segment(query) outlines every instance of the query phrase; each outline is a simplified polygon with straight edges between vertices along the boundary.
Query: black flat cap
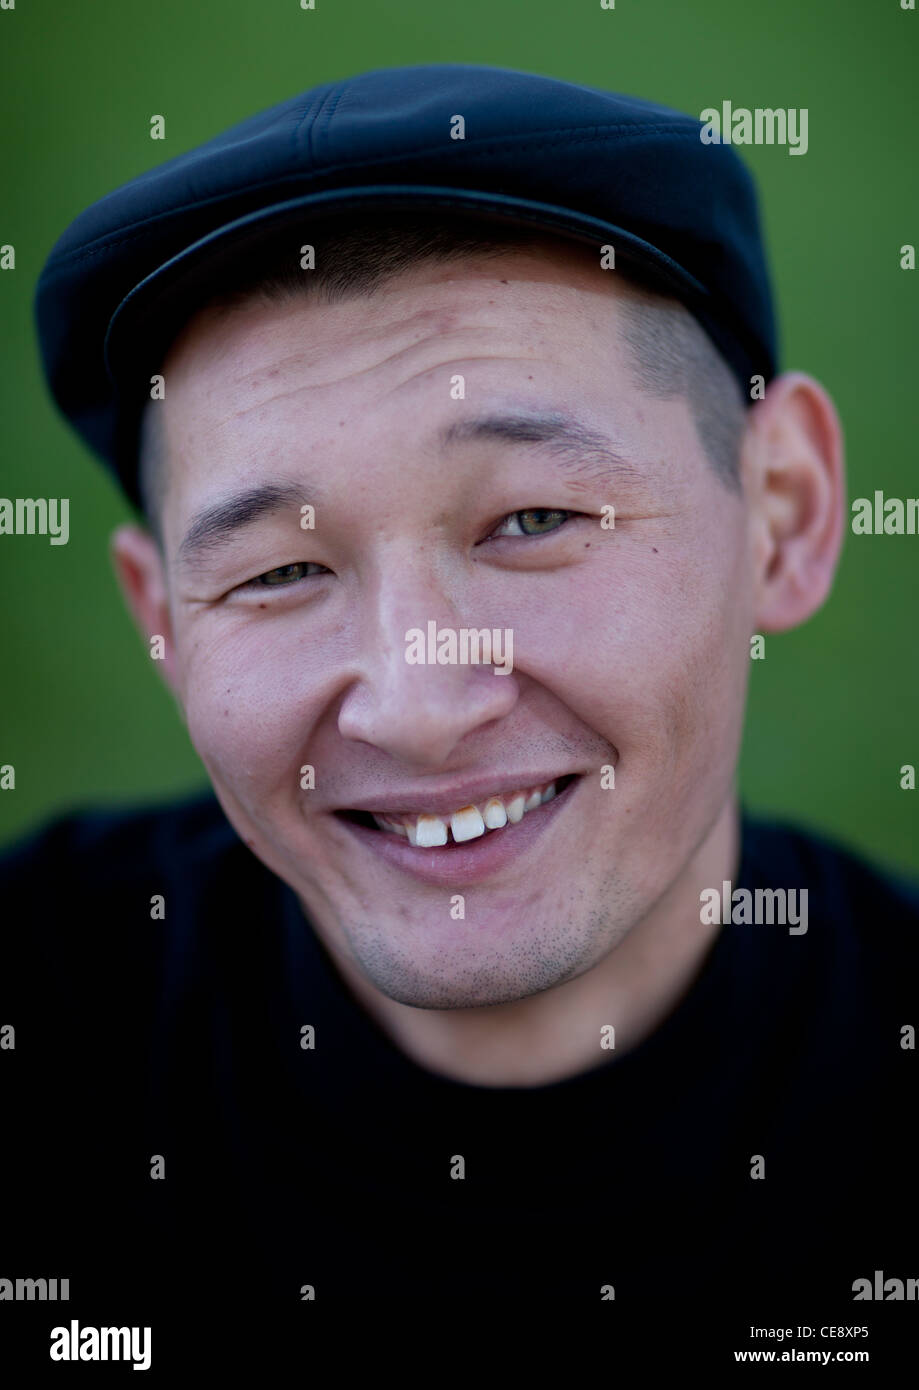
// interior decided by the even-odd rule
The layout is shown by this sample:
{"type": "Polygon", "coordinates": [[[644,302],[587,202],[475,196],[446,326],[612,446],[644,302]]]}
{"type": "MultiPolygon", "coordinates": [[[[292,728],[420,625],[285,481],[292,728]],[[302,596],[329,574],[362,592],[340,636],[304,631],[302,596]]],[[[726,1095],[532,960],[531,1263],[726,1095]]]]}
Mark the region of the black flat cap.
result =
{"type": "Polygon", "coordinates": [[[680,299],[705,327],[740,380],[745,398],[754,373],[768,380],[777,372],[774,314],[752,178],[730,146],[700,140],[701,120],[642,100],[551,78],[487,65],[443,64],[374,70],[322,85],[295,96],[132,180],[81,213],[54,245],[39,279],[35,302],[40,348],[48,383],[58,406],[90,448],[112,467],[133,502],[138,502],[136,455],[139,412],[162,353],[197,305],[232,281],[283,235],[296,229],[296,254],[327,215],[416,208],[528,226],[597,246],[614,246],[615,266],[680,299]],[[458,115],[465,121],[464,139],[454,138],[458,115]]]}

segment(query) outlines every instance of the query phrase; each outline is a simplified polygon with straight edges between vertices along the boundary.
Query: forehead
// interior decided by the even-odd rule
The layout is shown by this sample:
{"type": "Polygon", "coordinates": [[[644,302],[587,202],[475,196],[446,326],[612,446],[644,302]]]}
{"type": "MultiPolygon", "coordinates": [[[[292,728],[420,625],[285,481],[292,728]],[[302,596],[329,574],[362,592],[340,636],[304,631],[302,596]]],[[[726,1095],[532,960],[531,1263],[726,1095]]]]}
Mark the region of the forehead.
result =
{"type": "MultiPolygon", "coordinates": [[[[311,469],[315,457],[339,463],[344,478],[353,459],[361,459],[362,476],[429,448],[432,463],[445,426],[477,408],[519,408],[534,404],[577,417],[589,429],[609,429],[618,441],[637,441],[644,402],[627,370],[617,321],[632,290],[618,275],[603,270],[592,248],[553,243],[446,262],[430,260],[382,281],[368,293],[356,293],[330,303],[315,293],[270,301],[254,296],[232,306],[212,305],[195,315],[175,342],[162,369],[167,381],[164,418],[166,454],[181,465],[171,473],[168,506],[182,516],[210,499],[219,486],[241,487],[261,465],[280,473],[311,469]],[[465,394],[452,389],[462,379],[465,394]]],[[[665,415],[673,412],[656,402],[653,408],[665,415]]]]}
{"type": "Polygon", "coordinates": [[[219,301],[194,314],[175,340],[164,363],[174,398],[182,396],[192,377],[199,401],[202,386],[210,387],[206,404],[218,399],[220,385],[230,394],[246,380],[253,390],[260,373],[267,370],[272,378],[289,373],[312,374],[321,382],[320,364],[335,353],[362,355],[370,362],[383,340],[423,341],[464,330],[494,337],[503,328],[509,336],[561,330],[574,342],[582,341],[585,329],[614,341],[618,305],[636,293],[622,277],[601,268],[597,253],[592,247],[553,239],[537,241],[530,247],[471,254],[456,259],[424,258],[412,267],[329,302],[323,299],[321,278],[313,285],[304,280],[304,291],[266,300],[257,293],[230,304],[219,301]]]}

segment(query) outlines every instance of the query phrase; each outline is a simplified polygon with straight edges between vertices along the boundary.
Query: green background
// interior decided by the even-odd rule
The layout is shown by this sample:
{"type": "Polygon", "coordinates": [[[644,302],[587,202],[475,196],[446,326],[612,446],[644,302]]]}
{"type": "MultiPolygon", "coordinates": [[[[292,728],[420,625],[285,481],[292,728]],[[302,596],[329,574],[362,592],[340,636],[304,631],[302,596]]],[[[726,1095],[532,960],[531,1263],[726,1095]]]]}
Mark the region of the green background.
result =
{"type": "MultiPolygon", "coordinates": [[[[758,181],[782,338],[782,366],[812,372],[835,397],[846,431],[850,495],[919,495],[914,402],[919,391],[918,274],[899,269],[899,246],[919,242],[919,181],[917,175],[919,14],[900,9],[900,0],[747,0],[619,0],[609,12],[596,0],[471,0],[454,5],[423,0],[318,0],[315,11],[302,11],[297,0],[53,0],[16,0],[15,10],[0,10],[0,242],[16,246],[16,269],[0,274],[0,495],[71,498],[71,542],[53,548],[44,537],[0,537],[2,707],[0,762],[15,764],[17,788],[0,793],[0,841],[76,804],[151,801],[207,785],[206,774],[124,608],[108,559],[107,536],[130,512],[106,474],[58,416],[41,378],[32,318],[33,287],[52,244],[79,211],[124,181],[298,91],[363,69],[412,63],[468,61],[524,69],[630,93],[695,113],[729,98],[735,106],[809,108],[809,150],[802,158],[779,146],[739,149],[758,181]],[[152,114],[166,115],[166,141],[148,138],[152,114]]],[[[854,536],[848,533],[836,587],[823,611],[793,634],[767,637],[765,661],[754,662],[740,785],[747,805],[820,827],[889,864],[919,871],[919,793],[899,789],[900,764],[919,764],[917,716],[919,536],[854,536]]]]}

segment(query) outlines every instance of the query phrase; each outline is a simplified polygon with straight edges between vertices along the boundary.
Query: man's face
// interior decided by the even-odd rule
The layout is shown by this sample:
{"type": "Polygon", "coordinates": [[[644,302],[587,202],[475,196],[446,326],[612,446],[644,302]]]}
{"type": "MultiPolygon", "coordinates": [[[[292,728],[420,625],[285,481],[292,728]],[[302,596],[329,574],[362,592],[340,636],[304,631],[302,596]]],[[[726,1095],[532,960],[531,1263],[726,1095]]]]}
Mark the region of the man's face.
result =
{"type": "Polygon", "coordinates": [[[574,977],[598,963],[676,883],[730,798],[741,729],[753,612],[749,530],[744,501],[721,484],[702,450],[684,397],[663,401],[637,390],[620,337],[623,285],[577,248],[419,267],[366,295],[329,306],[301,300],[196,317],[166,359],[164,416],[169,482],[163,517],[172,641],[170,674],[193,740],[228,818],[257,855],[296,891],[326,939],[390,999],[438,1009],[520,999],[574,977]],[[571,778],[553,801],[465,843],[423,849],[396,832],[355,823],[348,812],[448,812],[571,778]],[[406,659],[408,632],[491,628],[512,636],[513,669],[508,675],[482,664],[413,664],[406,659]],[[200,512],[255,486],[272,483],[294,489],[280,504],[183,558],[179,545],[200,512]],[[608,458],[597,449],[515,439],[470,422],[549,413],[608,439],[608,458]],[[303,528],[302,504],[315,506],[315,527],[303,528]],[[315,768],[315,788],[301,785],[307,766],[315,768]]]}

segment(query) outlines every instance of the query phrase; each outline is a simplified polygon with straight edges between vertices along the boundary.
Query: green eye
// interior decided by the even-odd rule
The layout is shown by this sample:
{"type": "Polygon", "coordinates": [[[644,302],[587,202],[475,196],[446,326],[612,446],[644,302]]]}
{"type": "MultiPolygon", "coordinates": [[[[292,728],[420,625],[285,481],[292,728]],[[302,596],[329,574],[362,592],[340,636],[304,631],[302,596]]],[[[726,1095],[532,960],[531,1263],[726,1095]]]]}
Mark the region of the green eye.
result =
{"type": "Polygon", "coordinates": [[[502,522],[495,534],[504,536],[511,535],[536,536],[547,534],[560,528],[572,514],[568,511],[555,509],[528,509],[512,513],[502,522]]]}
{"type": "Polygon", "coordinates": [[[257,577],[252,583],[269,587],[274,586],[282,586],[295,581],[311,573],[319,573],[324,571],[323,566],[309,562],[296,562],[273,569],[257,577]]]}

